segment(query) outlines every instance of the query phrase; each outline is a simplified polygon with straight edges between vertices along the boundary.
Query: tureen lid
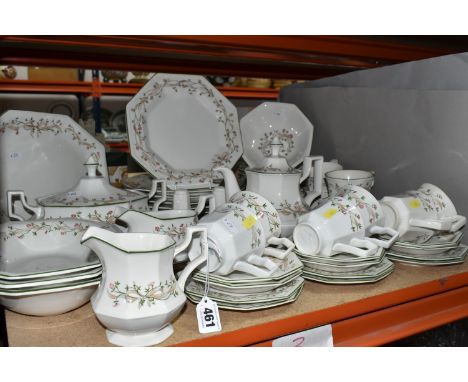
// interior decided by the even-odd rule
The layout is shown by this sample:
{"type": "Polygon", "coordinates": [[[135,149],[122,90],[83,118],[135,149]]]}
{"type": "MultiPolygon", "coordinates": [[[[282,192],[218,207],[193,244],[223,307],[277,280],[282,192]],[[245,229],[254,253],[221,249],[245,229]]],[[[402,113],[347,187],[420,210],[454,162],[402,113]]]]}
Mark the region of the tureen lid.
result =
{"type": "Polygon", "coordinates": [[[286,174],[297,173],[301,173],[301,171],[291,167],[288,163],[286,158],[280,155],[281,147],[282,149],[283,144],[276,135],[270,143],[270,154],[265,160],[263,167],[257,168],[248,168],[248,170],[256,172],[265,173],[286,174]]]}
{"type": "Polygon", "coordinates": [[[113,204],[118,204],[130,202],[146,198],[146,196],[135,192],[114,187],[104,177],[97,174],[97,170],[99,165],[97,156],[92,154],[84,165],[87,167],[87,176],[81,178],[75,187],[65,192],[46,197],[38,198],[37,203],[42,206],[63,207],[73,206],[78,207],[97,206],[113,204]]]}

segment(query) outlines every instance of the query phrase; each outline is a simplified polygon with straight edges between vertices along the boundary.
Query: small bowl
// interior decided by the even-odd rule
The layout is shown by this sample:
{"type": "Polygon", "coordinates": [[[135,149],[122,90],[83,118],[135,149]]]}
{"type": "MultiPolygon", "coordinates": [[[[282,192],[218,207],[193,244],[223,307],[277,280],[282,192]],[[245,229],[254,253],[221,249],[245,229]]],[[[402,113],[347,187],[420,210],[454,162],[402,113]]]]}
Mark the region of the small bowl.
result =
{"type": "Polygon", "coordinates": [[[357,170],[336,170],[325,173],[325,177],[329,196],[335,196],[339,194],[351,185],[358,186],[370,191],[374,184],[374,172],[369,171],[357,170]]]}

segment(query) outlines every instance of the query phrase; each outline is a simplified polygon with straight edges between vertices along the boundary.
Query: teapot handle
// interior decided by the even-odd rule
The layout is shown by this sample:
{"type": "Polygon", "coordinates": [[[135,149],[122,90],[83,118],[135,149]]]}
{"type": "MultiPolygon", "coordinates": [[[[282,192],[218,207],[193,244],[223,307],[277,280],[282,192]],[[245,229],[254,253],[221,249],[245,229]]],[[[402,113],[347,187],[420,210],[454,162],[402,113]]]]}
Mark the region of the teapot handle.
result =
{"type": "Polygon", "coordinates": [[[35,207],[28,204],[25,196],[24,191],[7,191],[7,198],[8,216],[13,219],[16,219],[20,221],[24,221],[24,218],[14,213],[14,197],[18,196],[24,208],[28,211],[33,212],[35,219],[40,219],[44,217],[44,210],[42,206],[35,207]]]}
{"type": "Polygon", "coordinates": [[[151,189],[148,195],[148,200],[149,200],[156,194],[158,187],[159,183],[161,186],[162,192],[162,196],[156,200],[153,206],[152,210],[154,211],[158,211],[159,206],[164,202],[165,202],[167,198],[166,193],[167,195],[167,187],[166,180],[159,180],[153,179],[151,189]]]}
{"type": "Polygon", "coordinates": [[[307,206],[311,206],[312,203],[316,198],[321,196],[322,192],[322,188],[323,182],[322,183],[323,171],[323,164],[324,160],[323,156],[314,156],[310,157],[305,157],[303,167],[303,173],[299,183],[301,183],[306,179],[310,177],[313,169],[314,178],[313,186],[313,190],[309,191],[305,196],[304,201],[307,206]]]}
{"type": "Polygon", "coordinates": [[[208,250],[207,231],[207,227],[194,226],[190,226],[192,227],[187,227],[186,234],[184,241],[175,248],[174,253],[174,257],[181,252],[187,248],[190,244],[192,240],[194,233],[200,233],[200,237],[201,255],[195,258],[193,261],[189,262],[180,275],[177,282],[182,291],[184,291],[185,285],[188,278],[194,270],[198,267],[203,263],[207,261],[208,257],[208,250]]]}
{"type": "Polygon", "coordinates": [[[208,214],[210,214],[214,211],[216,207],[215,196],[212,194],[208,195],[203,195],[199,197],[199,201],[197,206],[195,210],[196,216],[200,215],[203,211],[205,207],[207,200],[209,203],[209,209],[208,214]]]}

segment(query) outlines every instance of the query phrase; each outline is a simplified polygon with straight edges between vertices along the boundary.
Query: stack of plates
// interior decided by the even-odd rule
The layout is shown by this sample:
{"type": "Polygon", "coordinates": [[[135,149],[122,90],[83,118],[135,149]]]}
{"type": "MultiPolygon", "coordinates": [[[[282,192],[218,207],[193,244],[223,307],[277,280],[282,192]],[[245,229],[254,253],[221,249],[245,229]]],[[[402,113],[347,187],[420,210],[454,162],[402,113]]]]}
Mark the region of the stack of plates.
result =
{"type": "Polygon", "coordinates": [[[312,256],[306,255],[296,252],[304,265],[302,277],[307,280],[320,282],[330,284],[347,284],[372,283],[380,280],[391,274],[394,269],[393,263],[385,258],[385,252],[382,248],[375,255],[363,258],[354,256],[349,254],[340,254],[330,257],[312,256]]]}
{"type": "Polygon", "coordinates": [[[468,247],[460,244],[463,234],[461,231],[454,233],[441,233],[432,237],[428,241],[418,240],[414,242],[396,242],[386,254],[389,259],[402,262],[419,265],[446,265],[463,263],[467,255],[468,247]]]}
{"type": "MultiPolygon", "coordinates": [[[[262,278],[256,277],[240,272],[235,272],[227,276],[221,276],[209,274],[210,285],[208,295],[213,300],[217,302],[219,308],[225,309],[242,311],[264,309],[286,304],[295,301],[298,297],[302,289],[304,281],[300,276],[302,271],[302,264],[295,254],[291,253],[284,260],[280,260],[273,258],[270,259],[278,264],[279,269],[269,277],[262,278]]],[[[204,295],[206,274],[196,270],[191,281],[187,283],[185,291],[188,299],[197,304],[204,295]]]]}

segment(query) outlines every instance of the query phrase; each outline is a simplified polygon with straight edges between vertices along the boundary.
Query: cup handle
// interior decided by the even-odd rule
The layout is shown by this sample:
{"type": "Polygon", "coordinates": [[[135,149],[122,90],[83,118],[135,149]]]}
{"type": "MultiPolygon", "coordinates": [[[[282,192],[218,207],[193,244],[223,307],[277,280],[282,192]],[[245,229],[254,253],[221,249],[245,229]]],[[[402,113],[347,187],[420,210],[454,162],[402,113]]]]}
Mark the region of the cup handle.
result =
{"type": "Polygon", "coordinates": [[[207,228],[203,227],[192,226],[187,228],[186,235],[183,243],[177,246],[174,251],[174,258],[179,253],[186,249],[191,242],[194,233],[200,233],[200,237],[201,255],[197,257],[186,265],[186,266],[180,275],[177,282],[182,291],[184,290],[186,282],[188,278],[194,270],[202,264],[207,261],[208,255],[207,228]]]}
{"type": "MultiPolygon", "coordinates": [[[[309,169],[308,173],[303,173],[301,178],[300,183],[306,179],[312,174],[312,169],[314,175],[313,190],[307,193],[304,199],[304,201],[309,207],[316,198],[321,196],[322,192],[323,183],[322,179],[323,175],[323,163],[324,159],[323,156],[311,156],[304,159],[310,161],[312,165],[308,165],[309,169]]],[[[304,161],[304,170],[306,167],[306,161],[304,161]]]]}
{"type": "Polygon", "coordinates": [[[203,211],[205,207],[207,200],[209,203],[209,209],[208,213],[210,214],[214,211],[216,207],[215,198],[213,194],[209,195],[203,195],[199,197],[198,205],[197,206],[195,210],[196,216],[200,215],[203,211]]]}
{"type": "Polygon", "coordinates": [[[337,243],[333,245],[332,250],[338,253],[342,252],[349,253],[355,255],[359,257],[367,257],[372,255],[376,253],[378,248],[376,244],[372,242],[367,239],[352,238],[349,244],[337,243]],[[367,248],[365,250],[359,247],[367,248]]]}
{"type": "Polygon", "coordinates": [[[35,219],[41,219],[44,215],[44,210],[41,206],[36,207],[32,206],[27,203],[25,195],[23,191],[7,191],[7,200],[8,216],[11,218],[16,219],[20,221],[24,221],[24,218],[14,213],[14,198],[18,196],[22,204],[25,209],[33,213],[35,219]]]}
{"type": "Polygon", "coordinates": [[[159,183],[161,186],[162,192],[162,196],[156,200],[153,206],[152,210],[157,212],[160,205],[161,204],[166,201],[167,196],[166,195],[166,191],[167,187],[166,180],[159,180],[153,179],[152,182],[152,186],[150,191],[148,195],[148,200],[149,200],[156,194],[158,187],[159,183]]]}
{"type": "Polygon", "coordinates": [[[448,231],[453,232],[461,228],[466,222],[466,217],[458,215],[453,217],[445,219],[422,219],[412,218],[409,220],[409,224],[416,227],[432,229],[433,230],[448,231]]]}
{"type": "Polygon", "coordinates": [[[271,271],[274,272],[278,269],[278,265],[274,263],[271,259],[266,258],[256,255],[252,255],[248,257],[247,261],[251,264],[258,266],[260,266],[266,268],[271,271]]]}
{"type": "Polygon", "coordinates": [[[234,270],[246,273],[256,277],[268,277],[274,272],[263,270],[256,266],[244,261],[238,261],[234,264],[233,268],[234,270]]]}
{"type": "Polygon", "coordinates": [[[279,259],[283,259],[290,254],[295,247],[295,244],[290,240],[286,238],[271,237],[267,241],[268,246],[272,244],[275,245],[282,245],[286,247],[285,250],[277,248],[271,247],[266,247],[263,253],[264,255],[268,255],[279,259]]]}
{"type": "Polygon", "coordinates": [[[384,248],[387,249],[389,248],[395,243],[399,236],[399,232],[390,227],[372,226],[369,231],[372,234],[386,234],[391,236],[391,238],[387,240],[378,239],[374,238],[367,238],[367,240],[371,241],[378,245],[379,246],[384,248]]]}

